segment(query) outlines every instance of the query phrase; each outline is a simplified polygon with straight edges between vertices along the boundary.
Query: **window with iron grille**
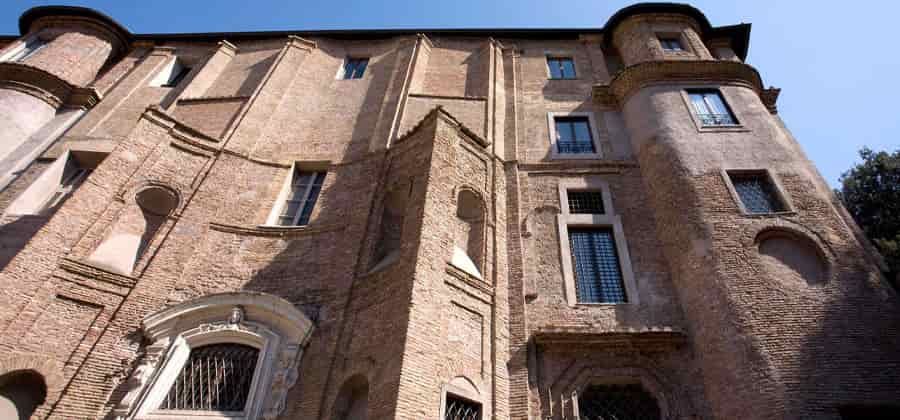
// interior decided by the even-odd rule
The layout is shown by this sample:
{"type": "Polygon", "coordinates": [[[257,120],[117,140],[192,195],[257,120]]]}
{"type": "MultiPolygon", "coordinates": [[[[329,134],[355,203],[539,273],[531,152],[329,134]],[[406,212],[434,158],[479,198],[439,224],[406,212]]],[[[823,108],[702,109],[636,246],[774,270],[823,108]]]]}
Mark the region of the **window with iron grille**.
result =
{"type": "Polygon", "coordinates": [[[344,63],[342,79],[357,79],[362,78],[367,66],[368,62],[368,58],[347,58],[344,63]]]}
{"type": "Polygon", "coordinates": [[[765,172],[754,172],[750,173],[729,173],[729,178],[744,208],[748,213],[759,214],[781,212],[786,210],[785,205],[779,197],[775,187],[765,172]]]}
{"type": "Polygon", "coordinates": [[[481,420],[481,404],[448,393],[446,396],[446,400],[444,414],[444,420],[481,420]]]}
{"type": "Polygon", "coordinates": [[[551,79],[575,79],[576,75],[575,71],[574,60],[569,57],[547,57],[547,61],[551,79]]]}
{"type": "Polygon", "coordinates": [[[677,52],[684,51],[680,39],[676,37],[660,37],[659,41],[662,46],[663,50],[671,52],[677,52]]]}
{"type": "Polygon", "coordinates": [[[712,89],[693,89],[687,91],[692,105],[697,116],[703,126],[737,125],[737,121],[718,90],[712,89]]]}
{"type": "Polygon", "coordinates": [[[578,303],[626,303],[627,299],[614,236],[613,228],[597,227],[569,227],[569,235],[572,263],[574,269],[576,288],[576,295],[578,303]]]}
{"type": "Polygon", "coordinates": [[[204,346],[192,349],[188,358],[158,409],[163,410],[178,410],[238,412],[243,411],[248,398],[256,367],[259,353],[258,349],[246,345],[231,343],[223,343],[204,346]]]}
{"type": "Polygon", "coordinates": [[[292,177],[290,188],[278,216],[277,223],[282,226],[302,226],[308,224],[309,219],[318,197],[325,177],[326,172],[319,172],[301,171],[295,167],[292,177]]]}
{"type": "Polygon", "coordinates": [[[574,214],[605,214],[604,205],[601,191],[587,191],[567,190],[567,197],[569,209],[569,213],[574,214]]]}
{"type": "Polygon", "coordinates": [[[642,386],[635,384],[612,384],[610,385],[597,385],[589,386],[578,398],[578,408],[580,420],[661,420],[660,410],[654,397],[645,391],[642,386]]]}
{"type": "Polygon", "coordinates": [[[587,117],[555,117],[554,121],[556,133],[556,143],[558,153],[567,154],[596,153],[591,131],[589,120],[587,117]]]}

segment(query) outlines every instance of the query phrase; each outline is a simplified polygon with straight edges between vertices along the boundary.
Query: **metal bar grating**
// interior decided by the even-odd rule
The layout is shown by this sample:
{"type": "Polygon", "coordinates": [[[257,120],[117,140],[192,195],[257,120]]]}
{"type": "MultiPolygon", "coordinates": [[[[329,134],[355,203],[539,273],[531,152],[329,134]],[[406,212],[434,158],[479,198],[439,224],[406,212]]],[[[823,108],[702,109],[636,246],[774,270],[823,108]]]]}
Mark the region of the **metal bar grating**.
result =
{"type": "Polygon", "coordinates": [[[604,214],[604,205],[601,191],[576,191],[568,190],[567,194],[569,209],[569,213],[576,214],[604,214]]]}
{"type": "Polygon", "coordinates": [[[729,174],[732,183],[746,210],[751,213],[770,213],[784,211],[784,207],[778,197],[772,184],[767,178],[765,174],[729,174]]]}
{"type": "Polygon", "coordinates": [[[192,349],[189,357],[161,405],[160,410],[234,411],[243,411],[249,394],[258,358],[258,349],[241,344],[225,343],[204,346],[192,349]]]}
{"type": "Polygon", "coordinates": [[[481,420],[481,405],[477,403],[464,399],[463,399],[451,394],[447,394],[446,397],[444,420],[481,420]]]}
{"type": "Polygon", "coordinates": [[[576,293],[577,301],[581,303],[623,303],[627,301],[612,229],[608,228],[569,228],[569,234],[576,284],[576,293]]]}
{"type": "Polygon", "coordinates": [[[594,385],[587,388],[583,394],[579,395],[578,402],[579,420],[661,420],[660,410],[655,399],[638,384],[623,384],[621,385],[594,385]]]}

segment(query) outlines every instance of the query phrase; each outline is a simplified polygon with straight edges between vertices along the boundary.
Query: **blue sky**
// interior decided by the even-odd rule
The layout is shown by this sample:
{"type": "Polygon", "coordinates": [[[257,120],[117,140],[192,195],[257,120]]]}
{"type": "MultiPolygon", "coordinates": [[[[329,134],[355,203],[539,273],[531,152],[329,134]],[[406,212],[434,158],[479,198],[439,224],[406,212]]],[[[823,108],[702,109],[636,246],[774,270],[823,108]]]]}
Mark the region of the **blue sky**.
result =
{"type": "MultiPolygon", "coordinates": [[[[900,112],[893,107],[895,99],[900,97],[900,86],[895,77],[900,67],[895,17],[900,11],[900,2],[880,1],[730,1],[697,0],[690,3],[703,11],[715,26],[747,22],[753,24],[748,62],[760,70],[765,84],[783,89],[778,105],[781,116],[828,181],[835,186],[839,175],[858,160],[857,150],[864,145],[876,150],[897,150],[900,146],[900,112]]],[[[319,29],[505,27],[600,27],[613,12],[634,2],[626,1],[573,0],[561,1],[533,0],[347,0],[337,1],[215,0],[166,0],[124,1],[118,0],[48,1],[4,0],[0,5],[0,34],[18,34],[17,18],[25,10],[36,5],[53,4],[78,5],[95,8],[109,15],[135,33],[246,31],[260,30],[319,29]]]]}

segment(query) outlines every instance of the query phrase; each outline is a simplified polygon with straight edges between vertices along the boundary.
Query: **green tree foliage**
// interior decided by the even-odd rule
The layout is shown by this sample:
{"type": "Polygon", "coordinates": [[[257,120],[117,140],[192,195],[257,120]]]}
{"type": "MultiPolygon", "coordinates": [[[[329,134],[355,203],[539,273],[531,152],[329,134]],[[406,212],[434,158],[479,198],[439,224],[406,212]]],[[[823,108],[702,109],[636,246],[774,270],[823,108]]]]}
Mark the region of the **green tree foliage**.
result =
{"type": "Polygon", "coordinates": [[[840,176],[841,190],[837,192],[852,216],[886,259],[890,271],[888,275],[892,281],[896,281],[900,272],[900,149],[890,153],[884,151],[876,152],[864,147],[859,153],[863,161],[840,176]]]}

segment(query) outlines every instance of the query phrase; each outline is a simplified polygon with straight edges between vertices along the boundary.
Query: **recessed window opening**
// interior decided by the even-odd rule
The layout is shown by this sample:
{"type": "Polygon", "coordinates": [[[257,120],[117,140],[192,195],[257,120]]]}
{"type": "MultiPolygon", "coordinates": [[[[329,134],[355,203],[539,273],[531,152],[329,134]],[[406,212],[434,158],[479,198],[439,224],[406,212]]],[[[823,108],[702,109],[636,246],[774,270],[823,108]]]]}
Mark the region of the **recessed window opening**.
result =
{"type": "Polygon", "coordinates": [[[9,57],[8,61],[18,62],[22,62],[34,55],[48,45],[48,42],[36,37],[34,37],[26,41],[24,47],[14,54],[9,57]]]}
{"type": "Polygon", "coordinates": [[[283,203],[277,220],[277,224],[283,226],[302,226],[307,225],[322,187],[326,172],[321,172],[301,171],[295,167],[292,177],[288,193],[283,203]]]}
{"type": "Polygon", "coordinates": [[[367,66],[369,58],[347,58],[344,63],[342,75],[341,79],[358,79],[362,78],[367,66]]]}
{"type": "Polygon", "coordinates": [[[609,419],[624,420],[660,420],[662,416],[656,399],[651,395],[639,384],[610,384],[606,385],[593,385],[588,387],[578,397],[578,418],[582,420],[605,420],[609,419]]]}
{"type": "Polygon", "coordinates": [[[554,121],[556,132],[556,141],[558,154],[569,154],[596,153],[588,117],[555,117],[554,121]]]}
{"type": "Polygon", "coordinates": [[[765,172],[729,172],[728,176],[744,208],[748,213],[757,214],[773,213],[786,211],[786,206],[780,198],[776,189],[771,180],[765,172]]]}
{"type": "Polygon", "coordinates": [[[203,346],[191,350],[188,358],[158,409],[164,410],[243,412],[251,389],[260,350],[250,346],[232,343],[222,343],[203,346]]]}
{"type": "Polygon", "coordinates": [[[193,69],[190,67],[180,66],[173,72],[172,76],[160,87],[176,87],[187,75],[193,69]]]}
{"type": "Polygon", "coordinates": [[[684,51],[683,47],[679,38],[672,36],[667,36],[663,37],[659,37],[659,41],[664,51],[671,52],[679,52],[684,51]]]}
{"type": "Polygon", "coordinates": [[[613,229],[605,227],[570,227],[568,232],[570,241],[572,264],[574,268],[576,285],[576,295],[579,303],[626,303],[627,299],[614,236],[613,229]]]}
{"type": "Polygon", "coordinates": [[[447,392],[445,400],[444,420],[481,420],[481,404],[455,395],[447,392]]]}
{"type": "Polygon", "coordinates": [[[720,92],[714,89],[704,89],[702,90],[689,90],[688,93],[691,103],[698,118],[703,126],[712,126],[733,125],[737,124],[735,117],[725,102],[720,92]]]}
{"type": "Polygon", "coordinates": [[[547,61],[551,79],[575,79],[576,75],[575,71],[574,60],[570,57],[547,57],[547,61]]]}
{"type": "Polygon", "coordinates": [[[604,214],[604,207],[602,195],[602,191],[587,191],[569,190],[567,194],[569,210],[569,213],[574,214],[604,214]]]}

